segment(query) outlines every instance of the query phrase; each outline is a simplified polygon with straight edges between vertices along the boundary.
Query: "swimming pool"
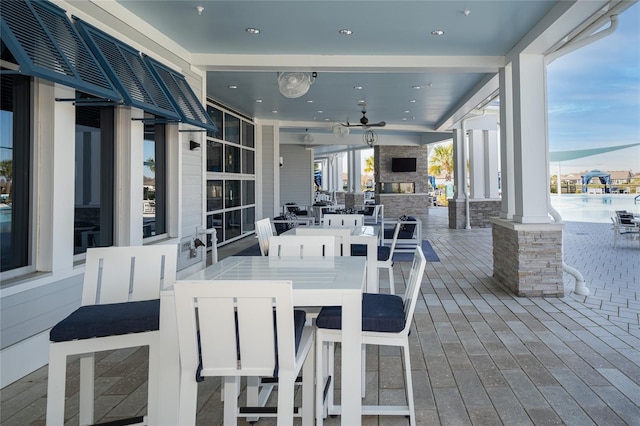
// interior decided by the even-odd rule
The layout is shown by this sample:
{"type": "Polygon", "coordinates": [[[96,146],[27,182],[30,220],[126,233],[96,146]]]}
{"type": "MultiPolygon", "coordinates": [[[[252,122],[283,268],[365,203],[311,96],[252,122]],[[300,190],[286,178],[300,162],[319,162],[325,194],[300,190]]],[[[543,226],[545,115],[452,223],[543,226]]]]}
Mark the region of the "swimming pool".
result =
{"type": "Polygon", "coordinates": [[[563,221],[589,222],[596,223],[611,223],[611,218],[616,210],[625,210],[630,211],[636,214],[640,214],[640,198],[635,205],[634,200],[636,194],[565,194],[559,195],[555,194],[551,194],[551,205],[561,214],[563,221]]]}

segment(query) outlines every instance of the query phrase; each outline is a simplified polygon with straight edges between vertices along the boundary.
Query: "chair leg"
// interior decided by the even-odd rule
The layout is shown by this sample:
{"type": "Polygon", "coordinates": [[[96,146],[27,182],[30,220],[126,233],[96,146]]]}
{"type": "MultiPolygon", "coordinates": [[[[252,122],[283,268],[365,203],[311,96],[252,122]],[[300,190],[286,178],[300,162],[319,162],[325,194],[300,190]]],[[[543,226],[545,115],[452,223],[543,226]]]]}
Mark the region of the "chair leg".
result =
{"type": "Polygon", "coordinates": [[[314,419],[314,382],[313,384],[315,365],[315,339],[313,339],[307,358],[304,362],[302,370],[302,425],[313,425],[314,419]]]}
{"type": "Polygon", "coordinates": [[[159,367],[160,363],[159,359],[160,357],[158,352],[159,346],[159,334],[157,339],[155,339],[155,343],[148,346],[149,356],[148,379],[147,402],[148,400],[147,409],[147,419],[152,414],[149,424],[157,423],[158,419],[154,417],[158,411],[158,394],[159,388],[158,381],[159,367]]]}
{"type": "Polygon", "coordinates": [[[228,376],[224,378],[224,417],[223,424],[226,426],[237,426],[238,399],[239,381],[240,377],[228,376]]]}
{"type": "Polygon", "coordinates": [[[64,411],[65,401],[66,379],[66,354],[54,347],[56,346],[51,344],[49,354],[48,379],[47,399],[46,422],[46,426],[56,426],[64,424],[64,411]]]}
{"type": "Polygon", "coordinates": [[[95,376],[95,358],[93,353],[80,356],[80,376],[79,409],[79,419],[81,425],[89,425],[94,423],[94,398],[95,376]]]}
{"type": "Polygon", "coordinates": [[[404,356],[405,370],[405,376],[406,394],[409,411],[410,421],[410,426],[416,426],[415,412],[413,392],[411,370],[410,358],[409,347],[408,342],[404,342],[406,343],[402,347],[402,351],[404,356]]]}
{"type": "Polygon", "coordinates": [[[317,339],[315,348],[316,352],[315,358],[316,368],[316,380],[315,403],[315,411],[317,419],[316,423],[318,426],[322,426],[325,415],[323,392],[326,378],[325,373],[325,361],[326,359],[324,351],[325,347],[325,343],[317,339]]]}
{"type": "Polygon", "coordinates": [[[393,265],[390,265],[388,268],[389,278],[390,294],[395,295],[395,289],[394,276],[393,265]]]}
{"type": "MultiPolygon", "coordinates": [[[[178,414],[179,424],[184,425],[196,425],[197,397],[197,391],[198,387],[193,372],[189,371],[187,372],[181,372],[180,383],[180,388],[179,407],[178,414]]],[[[225,404],[225,410],[226,408],[226,402],[225,404]]]]}
{"type": "Polygon", "coordinates": [[[293,426],[294,397],[294,391],[296,375],[290,372],[284,374],[280,371],[278,378],[277,425],[280,426],[293,426]]]}

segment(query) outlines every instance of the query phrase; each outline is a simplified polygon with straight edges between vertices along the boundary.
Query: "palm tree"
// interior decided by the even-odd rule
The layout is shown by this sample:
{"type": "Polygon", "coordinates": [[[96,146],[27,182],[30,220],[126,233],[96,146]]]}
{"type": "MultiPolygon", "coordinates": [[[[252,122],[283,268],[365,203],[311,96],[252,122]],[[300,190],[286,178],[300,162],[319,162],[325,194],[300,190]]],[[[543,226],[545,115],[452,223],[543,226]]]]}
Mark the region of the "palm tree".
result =
{"type": "Polygon", "coordinates": [[[370,156],[365,159],[365,163],[364,172],[367,173],[373,172],[375,170],[374,165],[374,156],[370,156]]]}
{"type": "Polygon", "coordinates": [[[444,175],[446,181],[450,181],[452,179],[453,169],[453,143],[449,143],[436,146],[431,157],[429,168],[429,174],[436,176],[440,176],[444,175]]]}

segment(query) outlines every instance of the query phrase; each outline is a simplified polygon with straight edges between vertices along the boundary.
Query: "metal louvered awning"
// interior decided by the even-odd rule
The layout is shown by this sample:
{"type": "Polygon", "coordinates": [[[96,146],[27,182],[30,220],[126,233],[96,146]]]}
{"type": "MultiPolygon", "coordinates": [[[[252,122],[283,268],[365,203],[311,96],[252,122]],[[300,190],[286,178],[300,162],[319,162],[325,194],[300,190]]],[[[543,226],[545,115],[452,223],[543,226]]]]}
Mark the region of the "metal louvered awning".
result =
{"type": "Polygon", "coordinates": [[[76,19],[75,25],[81,35],[85,40],[104,69],[124,98],[124,103],[170,120],[180,120],[181,118],[159,82],[143,59],[140,52],[83,21],[76,19]]]}
{"type": "Polygon", "coordinates": [[[110,101],[121,102],[122,98],[107,77],[63,10],[47,1],[20,0],[22,1],[3,1],[0,21],[1,39],[16,60],[19,69],[4,72],[13,72],[42,78],[59,83],[110,101]]]}
{"type": "Polygon", "coordinates": [[[174,106],[181,116],[183,122],[211,131],[217,132],[218,130],[205,109],[187,82],[184,76],[174,71],[155,60],[147,56],[142,57],[163,84],[169,99],[173,102],[174,106]]]}

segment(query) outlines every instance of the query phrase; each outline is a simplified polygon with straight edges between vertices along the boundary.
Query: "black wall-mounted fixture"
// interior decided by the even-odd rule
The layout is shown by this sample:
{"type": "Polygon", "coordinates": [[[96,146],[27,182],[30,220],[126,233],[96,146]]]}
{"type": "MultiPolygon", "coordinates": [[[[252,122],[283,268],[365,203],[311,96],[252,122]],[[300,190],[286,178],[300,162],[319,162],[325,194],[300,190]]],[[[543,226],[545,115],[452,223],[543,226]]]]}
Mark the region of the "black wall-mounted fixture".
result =
{"type": "Polygon", "coordinates": [[[190,150],[194,150],[200,147],[200,143],[196,142],[192,140],[190,142],[190,150]]]}

